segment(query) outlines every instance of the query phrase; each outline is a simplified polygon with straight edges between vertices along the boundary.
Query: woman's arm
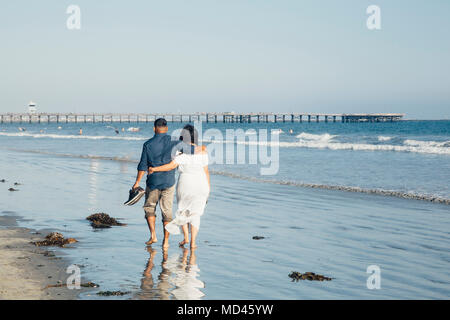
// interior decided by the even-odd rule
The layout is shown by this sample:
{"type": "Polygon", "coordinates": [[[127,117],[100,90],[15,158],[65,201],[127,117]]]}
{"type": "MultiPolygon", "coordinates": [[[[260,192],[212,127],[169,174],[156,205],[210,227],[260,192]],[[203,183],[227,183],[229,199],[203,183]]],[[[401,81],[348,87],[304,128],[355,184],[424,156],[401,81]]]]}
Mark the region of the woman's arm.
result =
{"type": "Polygon", "coordinates": [[[152,172],[157,172],[170,171],[178,167],[178,162],[177,164],[174,160],[169,163],[168,164],[156,167],[149,167],[148,172],[150,174],[154,173],[152,172]]]}
{"type": "Polygon", "coordinates": [[[206,175],[209,187],[210,188],[211,188],[210,183],[210,176],[208,168],[208,166],[205,166],[203,167],[206,175]]]}

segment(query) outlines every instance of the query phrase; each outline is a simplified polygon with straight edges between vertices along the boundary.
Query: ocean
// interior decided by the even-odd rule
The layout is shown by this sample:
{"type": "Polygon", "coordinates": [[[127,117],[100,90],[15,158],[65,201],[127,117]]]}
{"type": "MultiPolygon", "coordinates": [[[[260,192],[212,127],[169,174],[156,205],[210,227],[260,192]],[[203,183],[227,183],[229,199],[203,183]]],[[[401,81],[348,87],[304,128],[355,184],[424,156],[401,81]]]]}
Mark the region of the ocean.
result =
{"type": "MultiPolygon", "coordinates": [[[[151,249],[144,246],[148,233],[141,204],[130,207],[123,206],[136,175],[136,165],[144,142],[153,135],[152,123],[126,123],[0,124],[0,179],[6,180],[0,193],[0,213],[20,215],[24,227],[57,230],[80,241],[62,252],[81,268],[82,277],[99,284],[101,290],[122,290],[130,293],[117,299],[402,299],[430,298],[445,299],[450,298],[450,121],[402,121],[389,123],[232,123],[202,124],[201,133],[215,133],[215,137],[201,135],[216,162],[210,165],[212,190],[199,234],[199,248],[193,252],[178,248],[179,237],[172,236],[169,252],[161,251],[162,231],[158,213],[157,224],[159,243],[151,249]],[[84,218],[95,212],[104,212],[122,220],[127,226],[94,231],[84,218]],[[292,271],[321,273],[334,279],[328,282],[292,281],[287,275],[292,271]],[[381,289],[367,288],[367,268],[374,265],[381,269],[381,289]],[[243,131],[243,140],[230,139],[226,132],[234,133],[243,131]],[[8,192],[15,182],[19,182],[18,192],[8,192]],[[263,175],[261,169],[270,167],[277,169],[263,175]],[[262,240],[253,240],[252,236],[263,236],[262,240]]],[[[169,131],[176,139],[181,123],[169,123],[169,131]]],[[[99,299],[94,293],[85,293],[81,299],[99,299]]]]}

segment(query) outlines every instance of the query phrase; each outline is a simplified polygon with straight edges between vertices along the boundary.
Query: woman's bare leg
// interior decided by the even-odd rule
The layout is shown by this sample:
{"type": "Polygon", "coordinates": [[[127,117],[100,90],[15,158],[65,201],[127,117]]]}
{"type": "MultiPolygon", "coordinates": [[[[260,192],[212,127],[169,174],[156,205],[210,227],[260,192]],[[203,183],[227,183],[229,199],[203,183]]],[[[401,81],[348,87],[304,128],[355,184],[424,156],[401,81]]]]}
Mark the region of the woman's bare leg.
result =
{"type": "Polygon", "coordinates": [[[188,226],[188,224],[186,224],[182,226],[182,230],[184,235],[184,240],[179,243],[180,246],[184,246],[184,245],[189,243],[188,226]]]}
{"type": "Polygon", "coordinates": [[[193,248],[193,249],[197,247],[196,242],[197,235],[198,233],[198,229],[193,225],[191,225],[191,248],[193,248]]]}

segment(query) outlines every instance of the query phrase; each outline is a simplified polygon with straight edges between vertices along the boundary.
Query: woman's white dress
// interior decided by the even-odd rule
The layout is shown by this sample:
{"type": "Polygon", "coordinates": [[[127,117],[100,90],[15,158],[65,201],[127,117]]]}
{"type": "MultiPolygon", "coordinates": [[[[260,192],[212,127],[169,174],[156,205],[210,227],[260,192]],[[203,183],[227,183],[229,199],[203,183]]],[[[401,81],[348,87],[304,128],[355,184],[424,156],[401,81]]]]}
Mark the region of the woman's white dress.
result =
{"type": "Polygon", "coordinates": [[[209,194],[210,190],[204,167],[208,165],[208,153],[184,154],[175,156],[174,160],[178,165],[179,175],[177,187],[177,201],[178,207],[175,219],[165,226],[166,230],[173,234],[179,234],[181,226],[189,223],[199,229],[200,225],[200,218],[203,214],[209,194]]]}

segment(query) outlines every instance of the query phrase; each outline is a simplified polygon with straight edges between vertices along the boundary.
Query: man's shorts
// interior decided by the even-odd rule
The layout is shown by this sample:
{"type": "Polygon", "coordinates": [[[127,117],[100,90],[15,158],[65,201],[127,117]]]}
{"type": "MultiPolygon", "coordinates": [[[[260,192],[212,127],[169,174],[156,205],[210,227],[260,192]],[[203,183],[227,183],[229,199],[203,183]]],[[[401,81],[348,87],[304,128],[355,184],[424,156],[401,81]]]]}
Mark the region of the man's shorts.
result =
{"type": "Polygon", "coordinates": [[[146,218],[151,217],[156,217],[156,207],[158,203],[159,203],[162,214],[162,222],[168,222],[172,221],[172,210],[174,194],[175,190],[175,186],[165,189],[159,190],[161,189],[156,189],[150,190],[148,187],[146,188],[144,208],[146,218]]]}

